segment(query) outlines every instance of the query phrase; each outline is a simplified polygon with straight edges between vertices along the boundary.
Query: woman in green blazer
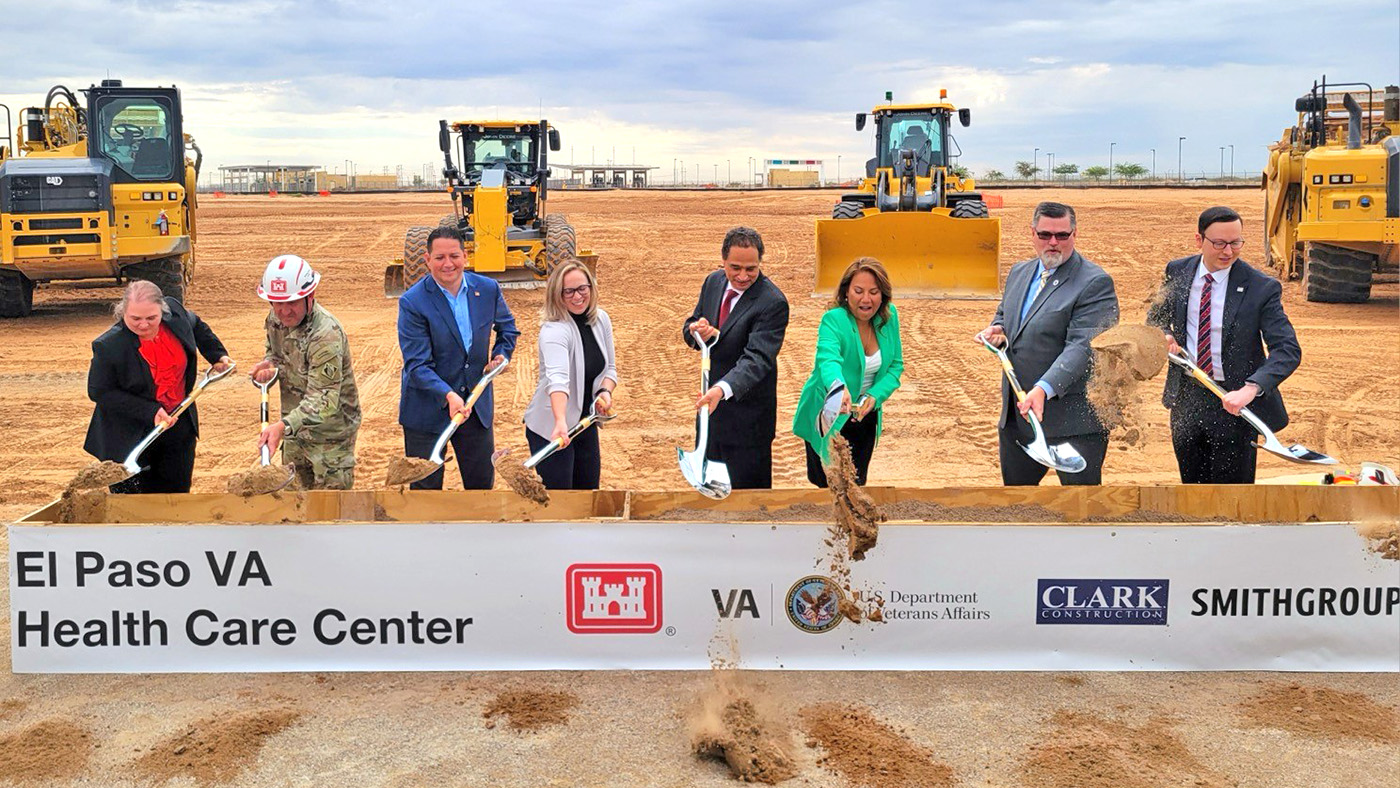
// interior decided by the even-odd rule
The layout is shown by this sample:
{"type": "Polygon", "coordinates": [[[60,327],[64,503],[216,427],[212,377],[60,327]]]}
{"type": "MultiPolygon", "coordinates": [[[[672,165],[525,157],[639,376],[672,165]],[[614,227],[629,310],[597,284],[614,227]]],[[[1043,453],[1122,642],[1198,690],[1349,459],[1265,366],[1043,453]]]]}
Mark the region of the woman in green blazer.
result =
{"type": "Polygon", "coordinates": [[[838,429],[850,445],[859,483],[864,486],[873,449],[882,430],[881,406],[900,385],[903,363],[897,311],[892,304],[892,291],[888,275],[879,261],[866,257],[854,261],[843,274],[836,293],[836,306],[822,315],[813,371],[804,385],[793,423],[793,433],[805,440],[808,478],[817,487],[828,487],[823,465],[828,459],[828,437],[838,429]],[[819,435],[818,420],[826,398],[842,389],[841,413],[824,439],[819,435]]]}

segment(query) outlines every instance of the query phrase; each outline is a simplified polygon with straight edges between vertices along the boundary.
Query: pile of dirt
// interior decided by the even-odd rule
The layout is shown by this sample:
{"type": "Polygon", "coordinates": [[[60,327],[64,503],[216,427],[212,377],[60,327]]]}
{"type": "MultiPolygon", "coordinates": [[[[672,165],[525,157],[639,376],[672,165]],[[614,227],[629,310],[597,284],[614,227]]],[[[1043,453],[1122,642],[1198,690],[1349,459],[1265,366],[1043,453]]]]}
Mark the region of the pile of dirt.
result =
{"type": "Polygon", "coordinates": [[[831,436],[829,443],[830,461],[825,468],[835,507],[835,524],[845,537],[849,556],[852,560],[863,560],[867,551],[875,547],[878,537],[880,523],[886,519],[885,515],[869,496],[856,482],[857,476],[848,442],[839,433],[831,436]]]}
{"type": "Polygon", "coordinates": [[[1242,704],[1240,710],[1253,727],[1269,729],[1283,729],[1308,738],[1333,740],[1354,739],[1383,743],[1400,743],[1400,714],[1396,710],[1379,704],[1362,694],[1338,691],[1323,687],[1306,687],[1295,683],[1269,686],[1242,704]]]}
{"type": "Polygon", "coordinates": [[[888,519],[892,521],[961,522],[976,523],[1025,523],[1064,522],[1067,518],[1063,513],[1035,504],[1019,504],[1003,506],[951,506],[931,501],[906,500],[882,504],[881,508],[888,519]]]}
{"type": "Polygon", "coordinates": [[[549,493],[539,476],[533,468],[527,469],[522,464],[509,459],[509,450],[501,450],[494,453],[492,458],[495,469],[502,477],[506,483],[517,495],[546,507],[549,502],[549,493]]]}
{"type": "Polygon", "coordinates": [[[124,480],[130,475],[123,464],[113,461],[94,461],[80,470],[66,486],[68,490],[77,491],[108,487],[124,480]]]}
{"type": "Polygon", "coordinates": [[[1201,764],[1172,731],[1166,719],[1154,719],[1139,727],[1107,720],[1084,712],[1059,711],[1049,721],[1055,728],[1042,742],[1031,745],[1024,767],[1028,784],[1044,788],[1178,788],[1183,785],[1204,788],[1226,788],[1237,784],[1201,764]]]}
{"type": "Polygon", "coordinates": [[[580,703],[579,698],[572,693],[565,691],[530,689],[507,689],[498,693],[487,706],[483,713],[488,728],[495,728],[495,717],[504,716],[509,727],[517,731],[536,731],[547,726],[567,724],[569,717],[569,712],[580,703]]]}
{"type": "Polygon", "coordinates": [[[108,491],[105,486],[87,490],[76,490],[70,487],[62,491],[58,504],[58,521],[64,523],[101,523],[105,518],[108,491]]]}
{"type": "Polygon", "coordinates": [[[271,465],[263,466],[259,464],[248,471],[231,475],[227,482],[227,491],[232,494],[248,497],[275,492],[287,486],[293,478],[294,471],[292,465],[271,465]]]}
{"type": "Polygon", "coordinates": [[[1393,519],[1371,520],[1367,519],[1357,524],[1357,530],[1368,542],[1369,549],[1385,559],[1400,561],[1400,523],[1393,519]]]}
{"type": "Polygon", "coordinates": [[[4,720],[13,717],[17,717],[28,707],[28,703],[22,700],[12,698],[4,701],[0,701],[0,720],[4,720]]]}
{"type": "Polygon", "coordinates": [[[732,776],[741,781],[774,784],[795,777],[797,772],[790,729],[767,694],[732,672],[715,671],[716,681],[699,699],[689,723],[693,752],[698,756],[721,760],[726,763],[732,776]]]}
{"type": "Polygon", "coordinates": [[[798,503],[779,509],[770,509],[764,505],[756,509],[730,510],[677,507],[652,515],[634,518],[641,520],[654,520],[680,522],[749,522],[772,523],[829,523],[835,519],[835,508],[830,505],[798,503]]]}
{"type": "Polygon", "coordinates": [[[43,784],[59,780],[69,780],[87,772],[93,748],[92,736],[89,731],[68,720],[52,719],[42,721],[0,737],[0,780],[21,785],[43,784]]]}
{"type": "Polygon", "coordinates": [[[1091,341],[1094,358],[1093,374],[1089,381],[1087,394],[1091,405],[1119,447],[1125,449],[1141,446],[1144,441],[1143,397],[1139,393],[1139,384],[1160,374],[1166,364],[1167,344],[1163,333],[1159,328],[1142,324],[1120,324],[1100,334],[1091,341]]]}
{"type": "Polygon", "coordinates": [[[948,765],[936,760],[932,753],[904,737],[902,733],[879,721],[865,708],[832,704],[824,704],[805,708],[801,715],[809,747],[821,747],[825,753],[817,763],[838,773],[854,784],[868,788],[945,788],[955,784],[953,770],[948,765]]]}
{"type": "Polygon", "coordinates": [[[156,745],[134,763],[134,769],[144,776],[161,783],[184,777],[205,784],[229,781],[253,764],[267,740],[290,726],[302,715],[295,709],[280,708],[249,712],[216,714],[198,721],[178,734],[156,745]]]}
{"type": "Polygon", "coordinates": [[[1082,522],[1089,523],[1192,523],[1215,522],[1233,522],[1232,518],[1222,515],[1189,515],[1176,512],[1162,512],[1139,509],[1120,514],[1104,515],[1091,515],[1083,518],[1082,522]]]}
{"type": "Polygon", "coordinates": [[[441,466],[427,459],[398,456],[392,458],[388,464],[384,487],[401,487],[420,480],[438,470],[441,466]]]}

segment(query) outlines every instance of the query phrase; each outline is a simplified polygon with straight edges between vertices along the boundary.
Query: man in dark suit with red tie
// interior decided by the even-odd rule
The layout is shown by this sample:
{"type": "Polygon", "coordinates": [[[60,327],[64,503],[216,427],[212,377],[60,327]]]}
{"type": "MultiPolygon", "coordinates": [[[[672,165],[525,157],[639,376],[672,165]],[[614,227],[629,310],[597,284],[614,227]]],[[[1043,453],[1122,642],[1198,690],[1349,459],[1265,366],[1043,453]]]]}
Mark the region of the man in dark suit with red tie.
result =
{"type": "Polygon", "coordinates": [[[712,385],[696,402],[696,410],[706,406],[712,413],[706,459],[726,463],[733,489],[772,488],[772,444],[776,431],[777,356],[781,348],[789,318],[789,306],[781,290],[760,271],[764,246],[758,231],[737,226],[727,233],[722,244],[722,268],[707,276],[694,310],[683,326],[684,341],[698,350],[693,331],[706,343],[719,336],[711,349],[712,385]]]}
{"type": "Polygon", "coordinates": [[[1298,366],[1302,355],[1295,333],[1281,303],[1281,283],[1240,260],[1240,249],[1244,243],[1242,218],[1229,207],[1212,207],[1200,214],[1195,241],[1201,253],[1172,261],[1167,265],[1161,299],[1152,306],[1147,321],[1165,331],[1170,352],[1184,354],[1229,393],[1222,401],[1175,365],[1170,365],[1162,402],[1170,409],[1173,443],[1182,483],[1253,484],[1256,466],[1255,431],[1237,415],[1247,405],[1271,430],[1281,430],[1289,421],[1278,387],[1298,366]]]}

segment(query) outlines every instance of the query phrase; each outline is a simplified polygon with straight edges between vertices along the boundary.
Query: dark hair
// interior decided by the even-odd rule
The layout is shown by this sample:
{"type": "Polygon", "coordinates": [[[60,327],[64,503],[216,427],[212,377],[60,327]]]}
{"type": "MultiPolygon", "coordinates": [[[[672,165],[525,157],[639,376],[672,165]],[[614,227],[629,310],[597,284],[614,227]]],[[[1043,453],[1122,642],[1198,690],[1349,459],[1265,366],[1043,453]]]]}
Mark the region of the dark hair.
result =
{"type": "Polygon", "coordinates": [[[873,277],[882,296],[881,304],[871,322],[873,327],[878,327],[888,321],[890,304],[892,300],[892,286],[888,275],[884,267],[877,259],[870,257],[863,257],[854,261],[843,274],[836,292],[835,304],[850,311],[848,290],[853,277],[863,271],[869,273],[873,277]]]}
{"type": "Polygon", "coordinates": [[[465,247],[465,238],[460,230],[456,226],[443,225],[439,225],[432,230],[427,237],[425,245],[426,249],[431,250],[434,241],[443,238],[455,239],[461,246],[465,247]]]}
{"type": "Polygon", "coordinates": [[[1214,223],[1226,223],[1236,221],[1240,221],[1243,226],[1242,217],[1232,208],[1221,206],[1216,206],[1207,209],[1201,213],[1198,219],[1198,234],[1203,235],[1207,228],[1214,223]]]}
{"type": "Polygon", "coordinates": [[[1077,219],[1074,209],[1068,205],[1051,201],[1043,201],[1036,206],[1031,217],[1031,225],[1034,229],[1040,217],[1058,218],[1069,217],[1072,229],[1077,227],[1077,219]]]}
{"type": "Polygon", "coordinates": [[[764,245],[759,232],[749,227],[739,226],[731,229],[726,233],[722,246],[722,259],[727,260],[732,247],[737,246],[744,248],[753,248],[757,250],[761,262],[764,252],[764,245]]]}

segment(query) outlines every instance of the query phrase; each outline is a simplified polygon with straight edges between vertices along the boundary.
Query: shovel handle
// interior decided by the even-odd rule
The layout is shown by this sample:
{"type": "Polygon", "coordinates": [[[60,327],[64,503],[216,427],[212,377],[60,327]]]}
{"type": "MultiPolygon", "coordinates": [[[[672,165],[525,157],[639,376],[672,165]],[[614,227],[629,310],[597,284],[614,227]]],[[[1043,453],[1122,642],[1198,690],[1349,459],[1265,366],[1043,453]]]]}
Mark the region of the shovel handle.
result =
{"type": "Polygon", "coordinates": [[[1207,374],[1188,358],[1184,355],[1168,353],[1169,360],[1186,370],[1194,379],[1222,400],[1227,396],[1227,392],[1221,387],[1207,374]]]}
{"type": "Polygon", "coordinates": [[[1003,349],[983,340],[983,345],[991,352],[998,357],[999,361],[1016,397],[1018,402],[1024,401],[1026,397],[1025,392],[1020,385],[1011,362],[1003,349]]]}

